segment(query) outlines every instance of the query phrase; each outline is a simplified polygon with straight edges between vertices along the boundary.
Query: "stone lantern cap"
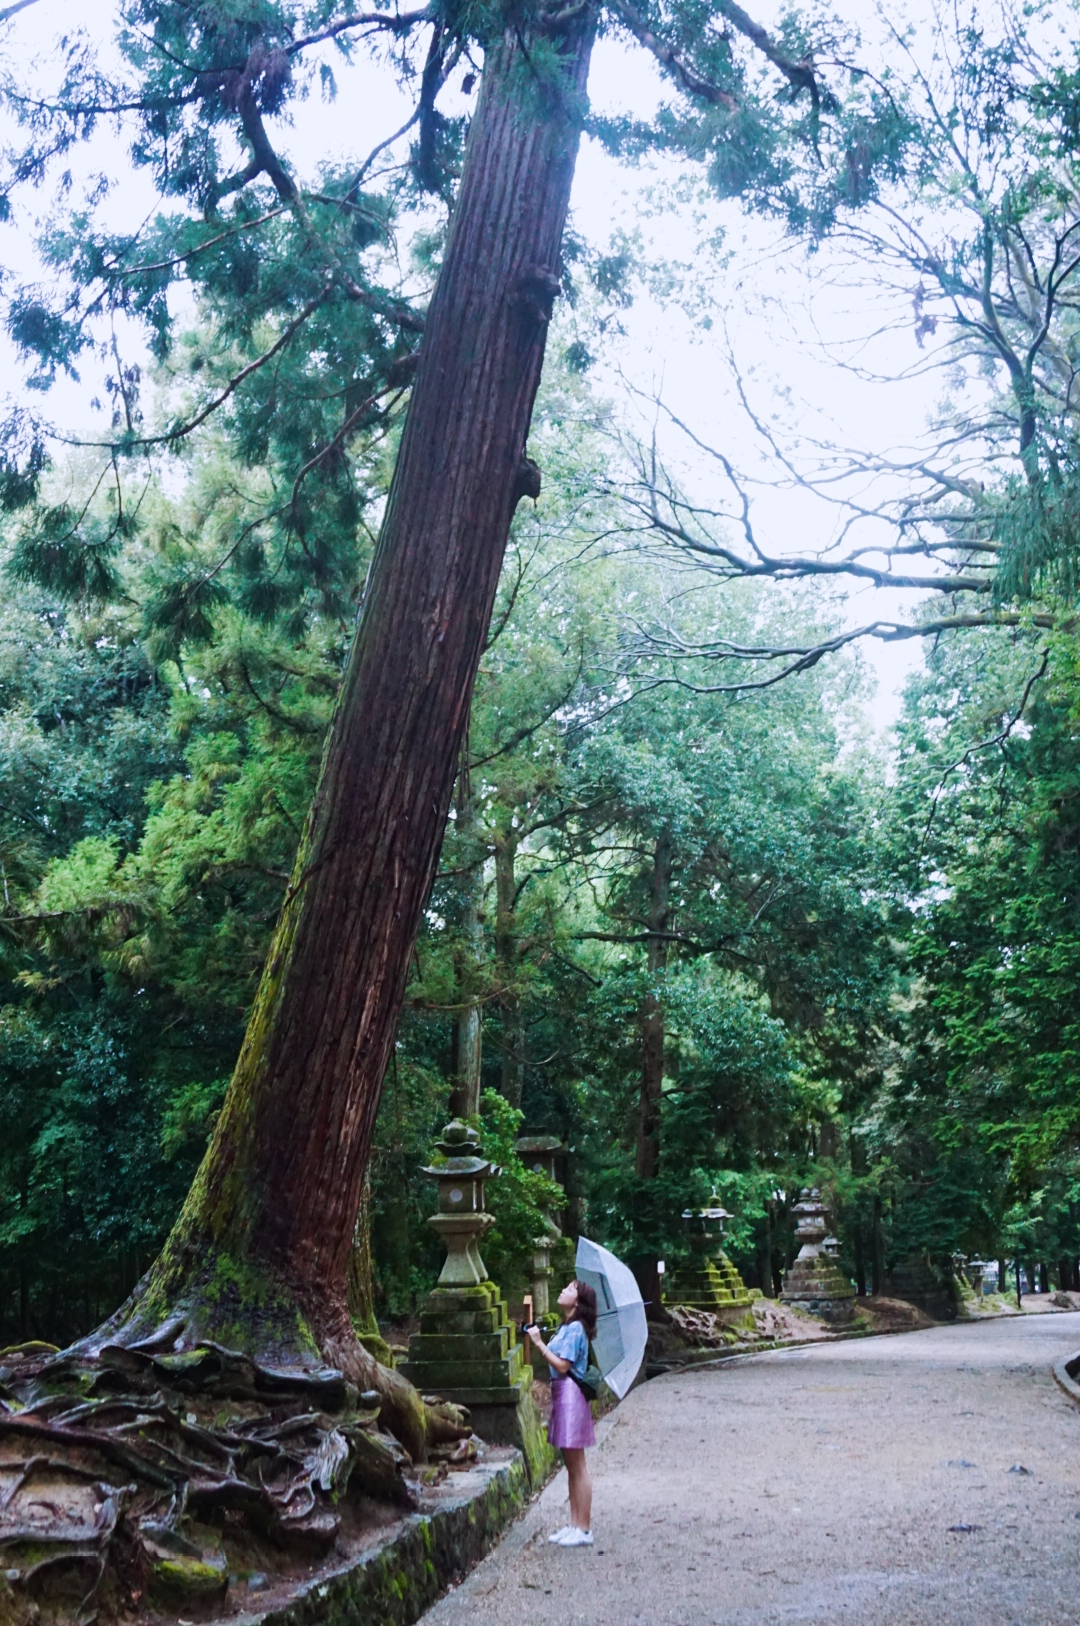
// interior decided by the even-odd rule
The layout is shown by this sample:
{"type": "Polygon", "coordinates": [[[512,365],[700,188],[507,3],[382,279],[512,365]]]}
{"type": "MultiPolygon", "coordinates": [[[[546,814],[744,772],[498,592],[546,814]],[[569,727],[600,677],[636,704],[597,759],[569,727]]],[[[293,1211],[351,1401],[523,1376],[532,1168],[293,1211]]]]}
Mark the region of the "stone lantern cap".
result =
{"type": "Polygon", "coordinates": [[[445,1125],[441,1140],[436,1143],[436,1150],[444,1155],[445,1163],[423,1168],[421,1172],[437,1178],[447,1172],[479,1175],[482,1170],[486,1171],[485,1178],[497,1172],[484,1158],[477,1131],[458,1118],[445,1125]]]}
{"type": "Polygon", "coordinates": [[[436,1150],[443,1154],[446,1161],[421,1168],[421,1172],[436,1180],[438,1184],[440,1209],[450,1213],[467,1211],[480,1212],[484,1208],[483,1187],[485,1180],[498,1176],[502,1171],[483,1156],[477,1131],[456,1118],[445,1127],[441,1140],[436,1143],[436,1150]]]}
{"type": "Polygon", "coordinates": [[[535,1135],[522,1137],[516,1142],[516,1149],[523,1158],[528,1154],[553,1153],[561,1153],[566,1149],[557,1135],[535,1135]]]}
{"type": "Polygon", "coordinates": [[[695,1253],[715,1248],[723,1236],[724,1222],[732,1216],[723,1207],[714,1189],[707,1204],[700,1208],[686,1208],[681,1216],[687,1227],[691,1246],[695,1253]]]}
{"type": "Polygon", "coordinates": [[[723,1207],[714,1191],[710,1198],[709,1204],[699,1209],[688,1208],[683,1211],[681,1217],[685,1220],[700,1219],[720,1222],[722,1228],[724,1221],[733,1216],[723,1207]]]}

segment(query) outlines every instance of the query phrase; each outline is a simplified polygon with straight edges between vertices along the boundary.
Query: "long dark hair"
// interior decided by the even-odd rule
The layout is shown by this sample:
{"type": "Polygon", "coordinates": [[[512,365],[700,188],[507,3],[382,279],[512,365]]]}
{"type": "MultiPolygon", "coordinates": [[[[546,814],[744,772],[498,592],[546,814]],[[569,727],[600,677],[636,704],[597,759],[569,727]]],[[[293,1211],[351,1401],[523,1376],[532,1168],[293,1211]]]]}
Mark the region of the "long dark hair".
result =
{"type": "Polygon", "coordinates": [[[574,1311],[570,1317],[570,1321],[579,1321],[583,1326],[587,1337],[590,1341],[596,1336],[597,1322],[597,1300],[595,1290],[587,1284],[576,1280],[577,1299],[574,1311]]]}

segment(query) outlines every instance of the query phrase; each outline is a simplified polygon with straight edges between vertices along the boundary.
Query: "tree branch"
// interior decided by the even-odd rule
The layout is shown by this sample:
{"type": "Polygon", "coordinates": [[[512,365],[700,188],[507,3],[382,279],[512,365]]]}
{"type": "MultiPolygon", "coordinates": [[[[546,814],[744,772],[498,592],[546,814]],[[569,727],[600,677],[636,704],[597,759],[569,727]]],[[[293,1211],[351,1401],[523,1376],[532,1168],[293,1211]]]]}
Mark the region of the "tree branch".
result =
{"type": "Polygon", "coordinates": [[[700,75],[688,64],[674,48],[668,45],[651,30],[645,20],[629,0],[616,0],[615,10],[618,17],[644,48],[650,52],[672,75],[687,93],[715,105],[722,105],[730,111],[736,111],[739,104],[734,96],[700,75]]]}
{"type": "Polygon", "coordinates": [[[403,14],[399,13],[371,12],[356,13],[313,34],[300,38],[285,48],[286,54],[293,55],[312,45],[333,39],[354,28],[371,27],[396,33],[406,32],[417,25],[433,19],[432,8],[425,7],[403,14]]]}
{"type": "Polygon", "coordinates": [[[210,417],[239,387],[244,381],[262,368],[282,350],[317,308],[324,303],[331,290],[329,284],[302,309],[270,348],[234,375],[220,393],[190,420],[156,436],[133,437],[122,442],[95,442],[57,437],[72,445],[102,448],[115,451],[157,445],[168,445],[186,437],[210,417]]]}

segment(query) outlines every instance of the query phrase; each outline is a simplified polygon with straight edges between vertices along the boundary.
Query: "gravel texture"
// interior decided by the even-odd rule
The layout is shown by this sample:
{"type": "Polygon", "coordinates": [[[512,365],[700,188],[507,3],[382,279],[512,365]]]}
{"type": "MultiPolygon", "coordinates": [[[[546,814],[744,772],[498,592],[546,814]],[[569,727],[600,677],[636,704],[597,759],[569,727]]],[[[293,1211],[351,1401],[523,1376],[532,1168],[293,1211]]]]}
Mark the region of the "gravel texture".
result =
{"type": "Polygon", "coordinates": [[[1080,1413],[1050,1377],[1053,1360],[1080,1348],[1080,1313],[1060,1313],[987,1321],[741,1358],[724,1366],[670,1374],[637,1388],[603,1425],[591,1460],[595,1483],[594,1548],[565,1551],[547,1545],[546,1534],[567,1520],[566,1475],[561,1472],[492,1554],[424,1617],[425,1626],[774,1626],[838,1626],[1080,1626],[1080,1413]]]}

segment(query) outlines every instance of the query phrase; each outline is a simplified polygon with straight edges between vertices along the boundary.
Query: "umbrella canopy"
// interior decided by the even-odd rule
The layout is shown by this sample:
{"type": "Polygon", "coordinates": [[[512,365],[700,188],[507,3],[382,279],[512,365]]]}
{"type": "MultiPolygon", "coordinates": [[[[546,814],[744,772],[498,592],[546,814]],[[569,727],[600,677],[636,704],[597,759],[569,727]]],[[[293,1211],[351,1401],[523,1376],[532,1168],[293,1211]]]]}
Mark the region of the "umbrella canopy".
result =
{"type": "Polygon", "coordinates": [[[598,1314],[597,1333],[592,1342],[594,1356],[607,1384],[620,1399],[627,1393],[638,1372],[646,1348],[647,1332],[644,1304],[635,1279],[629,1268],[605,1248],[583,1237],[579,1237],[576,1256],[576,1278],[593,1288],[597,1296],[598,1314]]]}

